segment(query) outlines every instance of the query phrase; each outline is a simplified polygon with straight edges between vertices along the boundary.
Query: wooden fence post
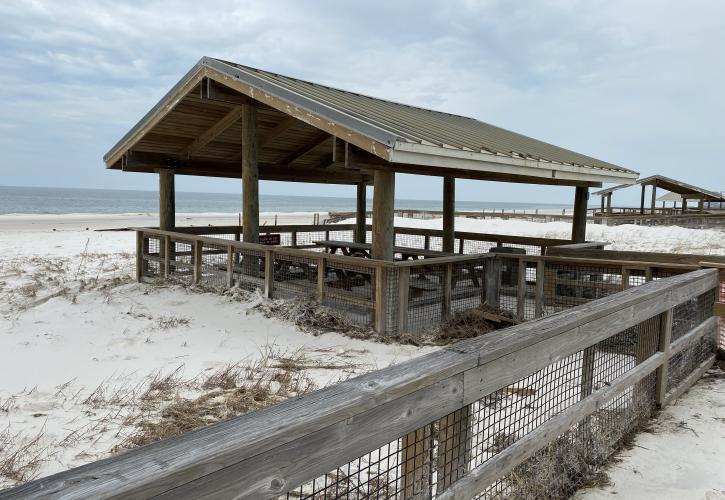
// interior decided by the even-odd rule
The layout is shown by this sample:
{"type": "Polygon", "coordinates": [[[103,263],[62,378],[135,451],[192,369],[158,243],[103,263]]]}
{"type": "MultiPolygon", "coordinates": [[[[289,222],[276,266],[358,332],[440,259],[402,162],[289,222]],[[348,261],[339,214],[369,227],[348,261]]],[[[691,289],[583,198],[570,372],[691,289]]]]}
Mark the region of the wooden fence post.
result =
{"type": "Polygon", "coordinates": [[[170,236],[166,235],[163,240],[163,246],[164,250],[163,255],[163,266],[162,275],[164,279],[168,278],[170,270],[171,249],[171,245],[170,236]]]}
{"type": "Polygon", "coordinates": [[[227,267],[226,282],[228,287],[232,288],[234,285],[234,268],[236,252],[234,252],[234,247],[230,245],[227,252],[227,267]]]}
{"type": "Polygon", "coordinates": [[[664,406],[666,397],[668,382],[668,375],[670,356],[673,319],[673,310],[669,309],[660,315],[659,350],[665,354],[662,364],[656,371],[656,402],[659,407],[664,406]]]}
{"type": "Polygon", "coordinates": [[[273,293],[274,279],[274,254],[272,250],[265,250],[264,271],[264,296],[267,298],[272,298],[273,293]]]}
{"type": "Polygon", "coordinates": [[[142,231],[136,231],[136,279],[138,282],[142,282],[145,275],[145,263],[146,261],[144,257],[146,246],[144,232],[142,231]]]}
{"type": "Polygon", "coordinates": [[[535,304],[535,317],[540,319],[544,314],[544,296],[545,274],[545,260],[542,258],[537,261],[536,274],[535,304]]]}
{"type": "Polygon", "coordinates": [[[440,493],[457,481],[465,474],[468,463],[471,458],[471,450],[469,445],[471,420],[471,405],[468,405],[438,420],[438,433],[437,474],[437,492],[440,493]]]}
{"type": "Polygon", "coordinates": [[[441,319],[444,321],[450,318],[452,310],[452,287],[453,263],[445,264],[443,273],[441,277],[442,292],[441,309],[441,319]]]}
{"type": "Polygon", "coordinates": [[[497,256],[488,260],[485,270],[486,303],[489,307],[498,308],[499,306],[499,300],[501,280],[501,259],[497,256]]]}
{"type": "Polygon", "coordinates": [[[387,301],[387,268],[382,266],[376,268],[375,285],[375,331],[381,334],[386,334],[387,301]]]}
{"type": "Polygon", "coordinates": [[[409,291],[410,281],[410,267],[401,267],[399,270],[399,276],[398,280],[399,288],[399,298],[398,302],[399,306],[398,317],[398,333],[399,335],[407,332],[408,326],[409,291]]]}
{"type": "Polygon", "coordinates": [[[593,384],[596,353],[596,346],[590,346],[583,350],[582,355],[581,381],[580,388],[580,399],[583,399],[592,394],[593,390],[593,384]]]}
{"type": "Polygon", "coordinates": [[[194,268],[193,275],[193,283],[196,284],[200,282],[202,277],[202,268],[203,246],[203,241],[196,240],[192,243],[193,255],[193,264],[194,268]]]}
{"type": "Polygon", "coordinates": [[[317,294],[318,302],[322,303],[324,299],[325,284],[326,272],[326,262],[324,257],[318,258],[317,267],[317,294]]]}
{"type": "Polygon", "coordinates": [[[526,290],[526,282],[527,264],[525,260],[519,258],[518,263],[517,295],[517,319],[522,322],[525,320],[526,290]]]}
{"type": "Polygon", "coordinates": [[[415,499],[431,499],[431,478],[432,474],[431,457],[433,446],[433,432],[430,424],[404,436],[401,440],[401,449],[400,456],[402,484],[401,488],[402,498],[406,500],[415,499]]]}

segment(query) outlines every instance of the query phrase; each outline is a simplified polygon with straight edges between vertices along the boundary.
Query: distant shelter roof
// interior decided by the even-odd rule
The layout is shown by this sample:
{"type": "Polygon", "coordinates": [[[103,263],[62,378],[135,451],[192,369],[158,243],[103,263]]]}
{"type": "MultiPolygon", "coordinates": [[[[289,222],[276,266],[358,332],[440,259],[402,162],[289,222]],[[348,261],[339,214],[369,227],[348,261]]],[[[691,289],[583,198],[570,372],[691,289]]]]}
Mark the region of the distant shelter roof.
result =
{"type": "MultiPolygon", "coordinates": [[[[655,175],[638,180],[636,183],[644,186],[651,185],[661,188],[678,195],[676,199],[680,201],[684,197],[697,198],[701,198],[707,201],[725,201],[725,195],[720,193],[696,186],[661,175],[655,175]]],[[[630,186],[632,184],[621,184],[594,192],[593,195],[605,195],[630,186]]],[[[674,199],[661,197],[659,201],[674,201],[674,199]]]]}

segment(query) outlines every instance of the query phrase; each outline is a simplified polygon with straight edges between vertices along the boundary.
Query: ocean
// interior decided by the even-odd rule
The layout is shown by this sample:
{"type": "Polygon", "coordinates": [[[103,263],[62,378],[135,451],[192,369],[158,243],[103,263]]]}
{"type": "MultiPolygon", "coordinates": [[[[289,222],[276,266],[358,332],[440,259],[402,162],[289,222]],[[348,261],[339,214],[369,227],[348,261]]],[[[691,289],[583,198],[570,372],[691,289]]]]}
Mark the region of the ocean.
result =
{"type": "MultiPolygon", "coordinates": [[[[158,212],[158,193],[154,191],[32,187],[0,187],[0,214],[47,214],[100,213],[113,214],[158,212]]],[[[260,212],[308,212],[353,211],[356,203],[354,198],[271,195],[260,195],[260,212]]],[[[176,213],[235,213],[241,210],[241,194],[217,193],[176,192],[176,213]]],[[[473,211],[487,209],[554,209],[567,208],[571,205],[473,201],[456,201],[456,209],[462,211],[473,211]]],[[[441,200],[396,199],[395,206],[402,209],[441,210],[441,200]]],[[[372,201],[368,200],[368,209],[372,208],[372,201]]]]}

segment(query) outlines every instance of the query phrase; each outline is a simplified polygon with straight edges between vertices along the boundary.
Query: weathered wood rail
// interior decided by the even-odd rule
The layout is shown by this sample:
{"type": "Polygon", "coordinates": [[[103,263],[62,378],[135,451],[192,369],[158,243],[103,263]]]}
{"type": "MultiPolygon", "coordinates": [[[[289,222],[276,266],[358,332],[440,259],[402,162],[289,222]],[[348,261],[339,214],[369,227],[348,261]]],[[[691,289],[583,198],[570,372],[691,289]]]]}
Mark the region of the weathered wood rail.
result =
{"type": "MultiPolygon", "coordinates": [[[[624,418],[642,405],[646,410],[667,404],[690,386],[713,363],[717,329],[711,303],[719,283],[717,270],[704,269],[650,282],[554,315],[458,343],[404,363],[373,372],[278,405],[1,492],[3,500],[36,497],[72,499],[89,498],[227,498],[244,499],[277,498],[295,489],[294,498],[311,494],[311,480],[335,473],[333,489],[315,490],[326,498],[364,498],[358,483],[354,491],[339,482],[339,467],[354,464],[385,445],[400,459],[386,469],[386,480],[396,488],[377,493],[382,497],[468,499],[496,484],[513,484],[506,474],[573,428],[589,425],[602,412],[624,418]],[[503,391],[509,399],[521,397],[522,391],[536,391],[536,385],[522,386],[520,381],[537,379],[543,371],[571,377],[580,391],[546,413],[531,415],[523,429],[486,399],[503,391]],[[475,419],[492,419],[497,425],[514,433],[511,439],[495,446],[465,421],[475,415],[475,419]],[[672,379],[671,358],[693,352],[685,378],[672,379]],[[611,353],[613,338],[635,339],[636,359],[624,351],[611,353]],[[699,314],[679,317],[690,303],[700,304],[699,314]],[[464,444],[460,451],[448,447],[453,434],[464,444]],[[598,385],[592,385],[596,358],[598,385]],[[437,436],[430,432],[432,424],[439,428],[437,436]],[[647,389],[654,376],[653,392],[647,389]],[[410,455],[411,449],[424,451],[410,455]]],[[[540,396],[559,401],[564,393],[548,390],[540,396]]],[[[373,477],[365,475],[369,490],[373,477]]]]}

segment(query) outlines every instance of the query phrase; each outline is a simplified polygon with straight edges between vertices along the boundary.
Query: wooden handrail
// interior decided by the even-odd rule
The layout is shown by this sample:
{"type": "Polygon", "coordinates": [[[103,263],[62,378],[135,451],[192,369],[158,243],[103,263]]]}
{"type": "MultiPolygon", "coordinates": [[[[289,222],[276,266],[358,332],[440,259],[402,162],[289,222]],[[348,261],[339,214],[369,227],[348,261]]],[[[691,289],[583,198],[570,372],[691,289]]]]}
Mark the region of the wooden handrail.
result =
{"type": "MultiPolygon", "coordinates": [[[[389,368],[373,372],[278,405],[23,485],[0,494],[4,498],[23,498],[36,495],[61,495],[65,498],[146,498],[157,495],[167,498],[189,498],[201,496],[233,497],[241,499],[274,497],[449,414],[536,371],[662,313],[719,285],[716,269],[703,269],[650,283],[541,319],[461,342],[389,368]]],[[[534,437],[506,453],[501,453],[451,487],[447,496],[481,487],[480,477],[496,478],[568,427],[574,417],[584,415],[604,401],[612,389],[602,388],[584,398],[533,432],[534,437]],[[495,463],[496,474],[489,474],[495,463]]],[[[670,360],[661,351],[641,361],[638,367],[616,380],[616,388],[627,387],[670,360]]],[[[711,334],[705,326],[697,334],[711,334]]]]}

